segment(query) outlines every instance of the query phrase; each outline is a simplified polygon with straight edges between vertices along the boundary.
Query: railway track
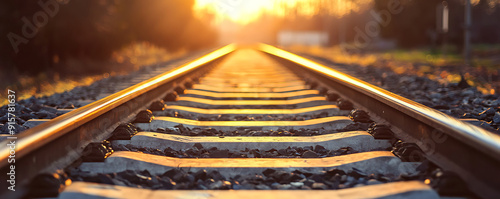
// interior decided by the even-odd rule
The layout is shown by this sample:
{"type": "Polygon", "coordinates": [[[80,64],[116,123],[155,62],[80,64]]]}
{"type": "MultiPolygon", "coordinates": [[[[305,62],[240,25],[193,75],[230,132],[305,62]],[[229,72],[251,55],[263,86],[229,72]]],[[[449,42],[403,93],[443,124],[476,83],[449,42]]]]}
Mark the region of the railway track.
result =
{"type": "MultiPolygon", "coordinates": [[[[369,198],[392,197],[433,198],[444,196],[479,197],[489,198],[500,195],[500,140],[497,135],[449,117],[436,111],[326,67],[274,47],[262,44],[252,48],[239,48],[234,45],[224,47],[186,64],[32,128],[18,136],[15,150],[16,192],[2,190],[2,195],[8,197],[36,197],[83,198],[87,197],[134,198],[166,197],[273,198],[283,197],[294,198],[314,197],[321,198],[369,198]]],[[[2,172],[8,173],[11,169],[8,161],[11,150],[3,143],[0,156],[2,172]]]]}

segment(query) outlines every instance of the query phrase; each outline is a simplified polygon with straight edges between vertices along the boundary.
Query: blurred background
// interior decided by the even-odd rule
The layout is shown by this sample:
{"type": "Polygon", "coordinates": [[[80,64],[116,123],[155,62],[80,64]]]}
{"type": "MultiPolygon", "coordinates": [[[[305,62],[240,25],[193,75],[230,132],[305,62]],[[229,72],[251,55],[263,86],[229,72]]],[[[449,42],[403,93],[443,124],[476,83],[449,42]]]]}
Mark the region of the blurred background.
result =
{"type": "Polygon", "coordinates": [[[76,86],[86,85],[103,78],[136,70],[143,66],[167,61],[200,50],[209,49],[232,42],[247,43],[262,42],[278,46],[294,52],[305,53],[325,58],[341,64],[353,64],[369,67],[387,67],[398,73],[408,73],[448,82],[459,82],[462,75],[468,83],[478,87],[483,93],[494,94],[500,90],[500,0],[288,0],[43,0],[2,0],[0,4],[0,76],[1,100],[5,100],[6,88],[17,90],[19,98],[48,95],[71,89],[76,86]]]}

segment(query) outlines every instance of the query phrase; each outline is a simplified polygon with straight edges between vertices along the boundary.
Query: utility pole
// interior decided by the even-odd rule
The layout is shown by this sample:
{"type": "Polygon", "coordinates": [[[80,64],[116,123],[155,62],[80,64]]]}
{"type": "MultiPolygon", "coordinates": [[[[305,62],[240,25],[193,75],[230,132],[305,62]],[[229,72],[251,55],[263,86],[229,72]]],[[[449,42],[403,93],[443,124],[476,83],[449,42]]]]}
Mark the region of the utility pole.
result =
{"type": "Polygon", "coordinates": [[[470,43],[471,29],[471,4],[470,0],[466,0],[465,7],[465,24],[464,43],[464,56],[465,64],[470,65],[471,61],[470,43]]]}

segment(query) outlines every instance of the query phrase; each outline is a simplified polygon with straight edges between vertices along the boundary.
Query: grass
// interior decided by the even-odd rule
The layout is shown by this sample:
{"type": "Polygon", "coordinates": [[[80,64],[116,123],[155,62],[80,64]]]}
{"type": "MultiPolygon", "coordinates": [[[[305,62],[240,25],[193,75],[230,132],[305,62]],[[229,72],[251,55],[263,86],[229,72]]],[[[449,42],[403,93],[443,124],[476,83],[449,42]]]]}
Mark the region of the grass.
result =
{"type": "MultiPolygon", "coordinates": [[[[472,56],[473,54],[472,66],[466,66],[461,54],[457,53],[456,48],[448,46],[446,56],[442,52],[442,48],[432,51],[428,49],[415,49],[411,50],[399,49],[386,51],[372,52],[350,53],[344,51],[338,46],[329,47],[309,46],[292,46],[287,48],[296,52],[302,52],[329,59],[334,62],[349,65],[356,64],[364,67],[371,66],[388,68],[398,74],[412,74],[420,76],[424,76],[443,83],[457,83],[461,79],[459,73],[463,72],[465,77],[470,85],[477,87],[480,91],[486,94],[495,94],[495,85],[499,85],[500,83],[490,81],[484,81],[475,75],[480,74],[486,76],[500,72],[500,44],[495,45],[487,44],[473,45],[472,56]]],[[[484,79],[492,79],[490,78],[481,78],[484,79]]]]}
{"type": "Polygon", "coordinates": [[[16,101],[29,98],[33,96],[39,97],[52,95],[53,94],[71,90],[72,89],[79,86],[86,86],[109,75],[101,75],[87,76],[82,78],[76,79],[57,79],[50,81],[47,79],[45,74],[41,74],[37,77],[23,76],[19,77],[19,82],[15,84],[9,86],[3,89],[0,100],[0,106],[8,104],[7,99],[7,89],[13,90],[16,94],[16,101]]]}
{"type": "Polygon", "coordinates": [[[422,49],[424,50],[396,50],[384,52],[382,56],[386,58],[389,57],[389,58],[397,61],[401,61],[417,63],[425,63],[430,64],[436,66],[440,66],[450,64],[455,64],[463,62],[462,58],[457,54],[447,54],[446,56],[441,53],[432,52],[429,50],[422,49]]]}
{"type": "Polygon", "coordinates": [[[7,89],[15,91],[17,101],[29,98],[33,96],[38,97],[49,96],[56,93],[60,93],[71,90],[76,87],[81,86],[87,86],[101,79],[116,75],[124,74],[152,64],[164,62],[175,58],[184,55],[187,51],[179,51],[173,53],[146,43],[137,43],[113,53],[112,57],[108,61],[102,62],[96,62],[85,60],[71,60],[65,63],[60,63],[75,68],[84,68],[89,65],[107,67],[112,64],[116,67],[108,67],[114,69],[119,68],[124,69],[120,72],[103,72],[100,74],[90,74],[63,78],[58,74],[41,73],[36,76],[18,76],[16,82],[8,83],[6,87],[1,88],[0,99],[0,106],[8,104],[7,97],[7,89]]]}
{"type": "MultiPolygon", "coordinates": [[[[447,53],[445,55],[442,49],[435,50],[433,51],[428,49],[398,50],[394,50],[383,52],[381,53],[384,58],[389,58],[398,61],[402,61],[418,63],[427,63],[436,66],[457,65],[461,65],[465,63],[463,56],[459,53],[457,53],[457,49],[453,47],[448,47],[447,53]]],[[[473,59],[471,65],[474,67],[483,67],[491,69],[500,69],[500,62],[495,62],[490,59],[492,57],[485,57],[480,55],[486,53],[496,51],[500,51],[500,45],[488,45],[483,44],[479,45],[474,45],[472,49],[473,59]]]]}

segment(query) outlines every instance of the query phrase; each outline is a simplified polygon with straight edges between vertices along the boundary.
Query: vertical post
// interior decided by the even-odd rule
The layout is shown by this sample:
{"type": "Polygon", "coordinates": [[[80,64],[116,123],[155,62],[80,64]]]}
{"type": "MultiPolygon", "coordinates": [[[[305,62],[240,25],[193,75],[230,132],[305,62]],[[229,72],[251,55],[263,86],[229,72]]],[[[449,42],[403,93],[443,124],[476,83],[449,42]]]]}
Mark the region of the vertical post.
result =
{"type": "Polygon", "coordinates": [[[442,53],[442,57],[445,58],[446,58],[447,54],[447,42],[448,32],[449,26],[448,28],[449,20],[449,11],[447,1],[443,1],[442,4],[442,18],[441,16],[442,21],[441,22],[442,26],[441,30],[443,34],[442,53]]]}
{"type": "MultiPolygon", "coordinates": [[[[470,51],[470,40],[471,20],[471,4],[470,0],[465,0],[465,20],[464,41],[464,55],[465,67],[470,66],[471,62],[470,51]]],[[[460,70],[460,74],[461,78],[460,82],[458,83],[458,87],[463,88],[471,87],[470,86],[465,79],[464,74],[464,70],[467,69],[462,67],[460,70]]]]}
{"type": "Polygon", "coordinates": [[[464,56],[465,64],[470,65],[471,61],[470,48],[470,44],[471,24],[471,4],[470,0],[466,0],[465,7],[465,23],[464,42],[464,56]]]}

